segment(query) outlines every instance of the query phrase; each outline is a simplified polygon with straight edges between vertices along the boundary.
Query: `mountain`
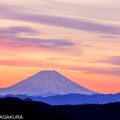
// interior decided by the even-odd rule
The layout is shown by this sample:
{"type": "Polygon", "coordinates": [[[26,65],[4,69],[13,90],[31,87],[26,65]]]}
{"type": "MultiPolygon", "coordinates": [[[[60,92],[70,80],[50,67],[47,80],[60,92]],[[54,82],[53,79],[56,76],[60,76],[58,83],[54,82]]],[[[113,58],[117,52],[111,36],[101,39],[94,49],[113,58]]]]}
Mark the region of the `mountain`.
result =
{"type": "Polygon", "coordinates": [[[120,102],[120,93],[116,93],[118,94],[97,94],[91,95],[77,94],[61,95],[52,96],[46,97],[30,97],[26,96],[25,98],[30,98],[35,101],[39,101],[44,102],[51,105],[73,105],[88,104],[105,104],[109,103],[120,102]]]}
{"type": "Polygon", "coordinates": [[[37,96],[33,96],[17,95],[10,95],[0,96],[0,98],[9,97],[17,97],[23,99],[29,98],[34,101],[38,101],[46,103],[52,105],[73,105],[88,104],[104,104],[109,103],[120,102],[120,93],[116,93],[118,94],[99,94],[89,95],[77,94],[61,95],[52,96],[46,97],[37,96]]]}
{"type": "Polygon", "coordinates": [[[53,96],[58,94],[61,95],[73,93],[76,94],[85,94],[89,95],[97,93],[93,91],[92,91],[81,86],[77,84],[72,81],[71,81],[59,73],[55,71],[42,71],[38,73],[12,86],[7,88],[0,89],[0,95],[12,94],[15,95],[20,94],[32,96],[53,96]]]}

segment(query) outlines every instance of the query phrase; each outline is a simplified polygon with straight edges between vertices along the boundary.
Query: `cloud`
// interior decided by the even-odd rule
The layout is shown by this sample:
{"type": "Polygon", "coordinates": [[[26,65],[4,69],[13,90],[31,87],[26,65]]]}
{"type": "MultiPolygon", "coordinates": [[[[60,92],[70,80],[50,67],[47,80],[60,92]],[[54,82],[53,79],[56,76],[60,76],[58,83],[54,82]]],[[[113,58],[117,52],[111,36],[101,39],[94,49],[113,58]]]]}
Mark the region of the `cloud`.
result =
{"type": "Polygon", "coordinates": [[[120,76],[120,67],[114,68],[101,68],[97,67],[99,68],[85,67],[73,67],[72,70],[78,70],[82,71],[87,74],[100,74],[113,75],[120,76]]]}
{"type": "Polygon", "coordinates": [[[15,20],[22,21],[30,22],[34,23],[43,24],[54,26],[67,28],[72,29],[80,30],[90,32],[103,34],[107,34],[120,35],[120,27],[109,25],[95,23],[87,21],[84,21],[80,19],[78,20],[70,18],[61,17],[55,16],[49,16],[34,14],[25,13],[21,11],[20,12],[18,8],[15,12],[9,5],[9,7],[5,6],[2,5],[2,9],[0,9],[0,18],[15,20]]]}
{"type": "Polygon", "coordinates": [[[109,62],[115,65],[120,65],[120,56],[113,56],[109,62]]]}
{"type": "Polygon", "coordinates": [[[71,58],[65,57],[52,57],[50,58],[46,58],[46,60],[53,61],[58,61],[61,60],[59,61],[64,60],[68,60],[66,61],[71,60],[71,58]]]}
{"type": "Polygon", "coordinates": [[[106,68],[91,68],[93,69],[89,68],[84,71],[86,72],[84,73],[90,73],[94,74],[92,73],[97,74],[102,74],[115,75],[120,76],[120,67],[116,68],[112,68],[106,69],[108,68],[104,69],[106,68]]]}
{"type": "Polygon", "coordinates": [[[120,67],[112,68],[103,68],[97,67],[99,68],[90,67],[86,67],[72,66],[66,66],[66,69],[78,71],[82,71],[83,73],[90,74],[102,74],[111,75],[120,76],[120,67]]]}
{"type": "Polygon", "coordinates": [[[33,38],[35,37],[28,38],[27,36],[25,37],[21,37],[17,34],[22,33],[39,33],[39,32],[29,27],[18,26],[14,26],[12,27],[0,28],[0,44],[9,45],[7,46],[16,47],[33,47],[48,48],[55,48],[64,47],[71,46],[75,46],[75,42],[74,44],[71,40],[61,39],[49,39],[33,38]]]}
{"type": "Polygon", "coordinates": [[[4,59],[0,60],[0,65],[10,66],[23,67],[42,67],[54,69],[63,69],[75,71],[81,71],[86,74],[100,74],[111,75],[120,76],[120,67],[114,68],[97,68],[87,67],[83,67],[68,65],[61,64],[57,63],[49,62],[45,60],[31,60],[27,59],[29,60],[19,59],[5,59],[3,60],[4,59]]]}
{"type": "Polygon", "coordinates": [[[10,66],[23,67],[44,67],[59,68],[61,69],[65,66],[63,65],[62,65],[54,63],[47,62],[44,60],[38,60],[40,61],[35,60],[31,60],[27,59],[29,60],[19,59],[3,59],[1,60],[0,61],[0,65],[10,66]]]}
{"type": "Polygon", "coordinates": [[[115,36],[100,36],[101,38],[110,39],[117,39],[119,37],[115,36]]]}
{"type": "Polygon", "coordinates": [[[114,56],[110,57],[107,59],[103,61],[100,62],[111,63],[109,64],[120,66],[120,56],[114,56]]]}
{"type": "Polygon", "coordinates": [[[13,35],[21,33],[38,33],[38,31],[30,27],[22,26],[14,26],[10,27],[0,28],[0,34],[13,34],[13,35]]]}
{"type": "Polygon", "coordinates": [[[5,38],[4,36],[4,39],[0,39],[0,44],[2,44],[13,47],[25,47],[23,48],[28,47],[32,47],[47,48],[56,48],[54,49],[58,48],[59,49],[61,47],[65,47],[63,48],[71,46],[75,46],[75,43],[72,42],[67,40],[61,39],[48,39],[34,38],[29,38],[17,37],[5,38]]]}
{"type": "Polygon", "coordinates": [[[30,27],[20,26],[12,26],[14,27],[10,27],[9,30],[14,31],[18,33],[24,32],[33,33],[38,33],[38,31],[30,27]]]}
{"type": "Polygon", "coordinates": [[[42,61],[36,62],[38,61],[26,60],[22,60],[18,59],[20,60],[11,59],[13,60],[9,59],[5,59],[7,60],[0,60],[0,65],[10,66],[23,67],[38,67],[42,66],[43,61],[42,63],[42,61]]]}
{"type": "Polygon", "coordinates": [[[73,46],[76,44],[72,42],[67,40],[61,39],[48,39],[34,38],[28,38],[19,37],[15,38],[15,40],[11,43],[9,44],[17,46],[15,45],[18,45],[20,46],[21,45],[25,47],[26,45],[26,47],[29,46],[29,47],[32,46],[36,47],[49,48],[55,48],[60,47],[73,46]]]}

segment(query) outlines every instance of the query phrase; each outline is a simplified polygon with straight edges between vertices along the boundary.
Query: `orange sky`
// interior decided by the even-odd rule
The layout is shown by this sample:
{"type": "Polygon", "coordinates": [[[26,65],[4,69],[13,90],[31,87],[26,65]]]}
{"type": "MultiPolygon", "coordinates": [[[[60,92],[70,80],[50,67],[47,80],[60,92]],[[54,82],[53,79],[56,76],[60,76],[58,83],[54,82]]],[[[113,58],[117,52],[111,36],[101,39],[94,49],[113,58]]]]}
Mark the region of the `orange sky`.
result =
{"type": "Polygon", "coordinates": [[[120,92],[120,39],[120,21],[119,6],[120,2],[116,0],[107,1],[101,0],[102,1],[94,0],[85,1],[79,0],[74,1],[72,0],[28,0],[24,1],[12,0],[5,0],[0,2],[0,86],[1,88],[10,86],[42,70],[55,70],[59,72],[67,77],[73,81],[86,87],[92,90],[103,93],[115,93],[120,92]]]}

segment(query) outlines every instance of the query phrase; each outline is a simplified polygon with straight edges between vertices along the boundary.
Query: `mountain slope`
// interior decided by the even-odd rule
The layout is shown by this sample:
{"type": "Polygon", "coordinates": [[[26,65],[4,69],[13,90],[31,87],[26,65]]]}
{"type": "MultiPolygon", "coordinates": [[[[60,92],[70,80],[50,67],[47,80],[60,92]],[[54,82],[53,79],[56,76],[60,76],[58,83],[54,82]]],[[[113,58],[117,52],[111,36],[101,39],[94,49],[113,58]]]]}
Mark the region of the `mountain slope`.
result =
{"type": "Polygon", "coordinates": [[[71,81],[57,72],[55,71],[42,71],[32,76],[27,79],[20,82],[10,87],[6,88],[0,89],[0,95],[11,94],[15,95],[17,94],[21,94],[35,96],[50,96],[58,94],[62,95],[65,94],[75,93],[80,94],[87,94],[89,95],[94,94],[96,93],[79,85],[71,81]]]}

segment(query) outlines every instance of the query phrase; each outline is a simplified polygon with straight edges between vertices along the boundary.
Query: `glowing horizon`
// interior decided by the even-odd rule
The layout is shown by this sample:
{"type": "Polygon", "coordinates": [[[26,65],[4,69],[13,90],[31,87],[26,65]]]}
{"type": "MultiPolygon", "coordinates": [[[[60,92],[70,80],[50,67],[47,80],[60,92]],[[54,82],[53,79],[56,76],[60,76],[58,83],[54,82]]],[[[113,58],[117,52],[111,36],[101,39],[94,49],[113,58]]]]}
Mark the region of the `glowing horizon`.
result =
{"type": "Polygon", "coordinates": [[[102,93],[115,93],[120,92],[120,46],[120,20],[119,7],[120,1],[116,0],[107,1],[101,0],[102,1],[92,0],[85,1],[79,0],[74,1],[72,0],[28,0],[24,1],[14,0],[5,0],[0,2],[0,66],[0,88],[7,87],[12,85],[42,70],[49,70],[53,69],[61,73],[68,78],[73,81],[89,89],[102,93]]]}

